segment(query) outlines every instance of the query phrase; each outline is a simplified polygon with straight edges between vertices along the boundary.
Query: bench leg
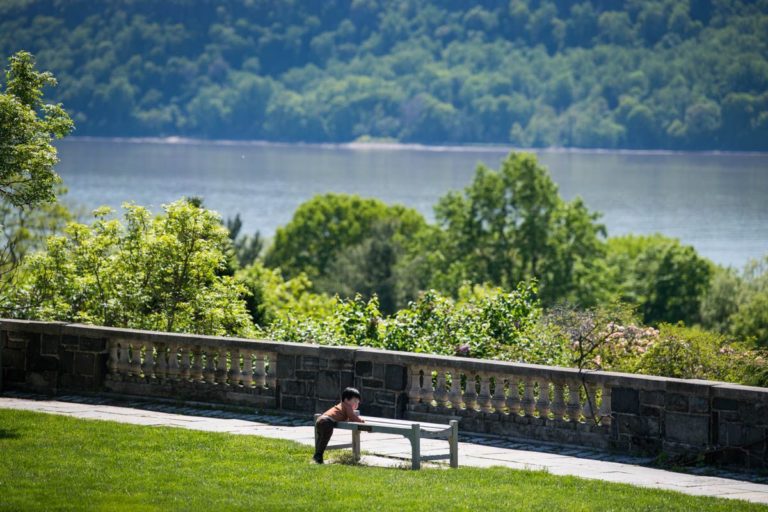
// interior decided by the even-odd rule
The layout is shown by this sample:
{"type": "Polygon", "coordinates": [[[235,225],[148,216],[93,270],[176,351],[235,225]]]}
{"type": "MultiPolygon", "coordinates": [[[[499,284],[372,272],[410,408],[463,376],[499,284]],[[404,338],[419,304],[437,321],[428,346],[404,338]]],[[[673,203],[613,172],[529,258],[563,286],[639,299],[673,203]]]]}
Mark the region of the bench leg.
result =
{"type": "Polygon", "coordinates": [[[411,431],[410,435],[410,439],[412,447],[412,470],[419,470],[421,466],[420,447],[420,424],[414,424],[411,431]]]}
{"type": "Polygon", "coordinates": [[[359,462],[361,458],[360,441],[360,431],[356,429],[352,429],[352,441],[353,457],[355,462],[359,462]]]}
{"type": "Polygon", "coordinates": [[[450,467],[454,468],[458,468],[458,420],[452,420],[449,422],[451,429],[449,440],[450,454],[450,467]]]}

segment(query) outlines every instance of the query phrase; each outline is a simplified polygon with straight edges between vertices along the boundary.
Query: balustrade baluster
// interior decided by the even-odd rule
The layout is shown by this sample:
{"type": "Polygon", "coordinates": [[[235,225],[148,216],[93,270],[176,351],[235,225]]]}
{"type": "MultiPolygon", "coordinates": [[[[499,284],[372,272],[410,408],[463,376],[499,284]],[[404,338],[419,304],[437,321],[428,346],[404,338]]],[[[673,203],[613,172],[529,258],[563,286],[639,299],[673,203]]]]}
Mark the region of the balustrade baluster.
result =
{"type": "Polygon", "coordinates": [[[269,352],[267,355],[269,359],[268,364],[265,368],[265,372],[266,374],[265,378],[266,386],[270,389],[276,389],[277,362],[277,353],[269,352]]]}
{"type": "Polygon", "coordinates": [[[540,418],[548,418],[550,401],[549,396],[549,380],[541,377],[538,381],[539,396],[536,404],[536,408],[538,412],[540,418]]]}
{"type": "Polygon", "coordinates": [[[521,404],[526,417],[533,417],[535,408],[534,389],[534,382],[533,378],[529,377],[523,377],[524,387],[524,394],[523,399],[521,404]]]}
{"type": "Polygon", "coordinates": [[[451,389],[449,393],[448,397],[452,406],[456,410],[462,409],[461,373],[457,370],[451,370],[451,389]]]}
{"type": "Polygon", "coordinates": [[[141,344],[137,342],[133,342],[130,344],[131,356],[130,371],[131,375],[135,377],[139,377],[141,373],[141,344]]]}
{"type": "Polygon", "coordinates": [[[253,380],[254,376],[253,371],[253,351],[249,350],[243,350],[243,367],[241,371],[242,375],[242,380],[244,388],[249,388],[253,387],[253,380]]]}
{"type": "Polygon", "coordinates": [[[421,368],[417,366],[410,367],[410,384],[409,388],[408,393],[409,404],[416,404],[420,402],[421,398],[421,368]]]}
{"type": "Polygon", "coordinates": [[[446,387],[446,371],[443,367],[437,370],[437,377],[435,390],[434,394],[434,398],[438,407],[443,408],[447,407],[448,403],[448,391],[446,387]]]}
{"type": "Polygon", "coordinates": [[[124,377],[130,375],[129,343],[125,341],[121,341],[120,346],[118,368],[119,373],[124,377]]]}
{"type": "Polygon", "coordinates": [[[509,391],[506,402],[509,414],[517,416],[519,413],[521,404],[519,390],[519,384],[518,386],[519,379],[514,376],[508,378],[509,387],[509,391]]]}
{"type": "Polygon", "coordinates": [[[492,398],[492,404],[495,411],[503,414],[506,400],[505,393],[505,378],[501,375],[494,375],[494,390],[492,398]]]}
{"type": "Polygon", "coordinates": [[[158,379],[165,379],[167,376],[166,347],[164,343],[155,343],[156,350],[156,354],[155,375],[158,379]]]}
{"type": "Polygon", "coordinates": [[[578,422],[580,418],[581,414],[580,389],[580,383],[577,379],[568,381],[569,396],[568,403],[566,408],[569,419],[574,422],[578,422]]]}
{"type": "Polygon", "coordinates": [[[154,355],[154,345],[151,341],[146,343],[145,358],[144,356],[143,371],[144,375],[147,381],[151,381],[153,377],[154,373],[155,360],[154,355]]]}
{"type": "Polygon", "coordinates": [[[191,373],[190,354],[190,346],[180,346],[179,350],[181,354],[181,361],[179,369],[179,373],[180,379],[186,382],[189,381],[191,373]]]}
{"type": "Polygon", "coordinates": [[[606,425],[611,425],[611,388],[609,384],[604,383],[602,387],[602,393],[600,409],[600,416],[601,424],[606,425]]]}
{"type": "Polygon", "coordinates": [[[177,380],[179,376],[178,351],[178,345],[174,343],[170,343],[168,347],[168,367],[167,371],[169,379],[177,380]]]}
{"type": "Polygon", "coordinates": [[[566,409],[564,398],[564,383],[561,381],[553,381],[553,401],[551,406],[555,421],[563,421],[566,409]]]}
{"type": "Polygon", "coordinates": [[[480,391],[478,395],[478,403],[481,411],[486,412],[492,412],[491,396],[490,389],[490,375],[485,373],[480,375],[480,391]]]}
{"type": "Polygon", "coordinates": [[[215,376],[216,383],[221,385],[226,384],[227,370],[227,354],[225,348],[219,348],[217,358],[217,365],[216,369],[215,376]]]}
{"type": "Polygon", "coordinates": [[[203,352],[201,346],[195,346],[192,351],[193,359],[193,363],[191,369],[191,378],[193,382],[198,382],[203,381],[203,352]]]}
{"type": "Polygon", "coordinates": [[[204,377],[205,381],[209,384],[215,384],[215,367],[214,362],[215,350],[211,348],[207,348],[205,354],[206,352],[206,365],[204,371],[204,377]]]}
{"type": "Polygon", "coordinates": [[[426,404],[427,406],[431,406],[434,397],[433,388],[432,371],[425,367],[422,379],[422,385],[420,393],[420,398],[422,403],[426,404]]]}
{"type": "Polygon", "coordinates": [[[256,358],[254,372],[254,380],[257,387],[265,387],[266,385],[265,355],[265,354],[261,352],[256,352],[256,358]]]}
{"type": "Polygon", "coordinates": [[[587,421],[592,422],[596,422],[598,413],[597,394],[597,385],[591,382],[586,384],[586,398],[583,410],[583,414],[587,421]]]}
{"type": "Polygon", "coordinates": [[[464,391],[463,399],[466,409],[471,410],[476,410],[477,406],[477,398],[478,396],[476,388],[477,382],[476,384],[477,374],[474,372],[466,374],[465,393],[464,391]]]}
{"type": "Polygon", "coordinates": [[[242,376],[240,368],[240,351],[237,349],[231,349],[231,367],[229,373],[229,382],[231,386],[239,386],[242,376]]]}

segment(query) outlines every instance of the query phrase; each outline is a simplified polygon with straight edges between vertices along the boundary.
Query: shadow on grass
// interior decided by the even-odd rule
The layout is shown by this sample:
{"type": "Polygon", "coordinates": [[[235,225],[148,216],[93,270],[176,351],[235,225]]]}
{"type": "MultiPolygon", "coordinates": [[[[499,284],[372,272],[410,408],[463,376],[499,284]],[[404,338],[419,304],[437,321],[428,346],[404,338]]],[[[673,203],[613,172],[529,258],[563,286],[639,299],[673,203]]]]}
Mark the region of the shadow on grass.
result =
{"type": "Polygon", "coordinates": [[[9,439],[19,439],[22,437],[19,432],[15,429],[10,429],[0,428],[0,440],[9,439]]]}

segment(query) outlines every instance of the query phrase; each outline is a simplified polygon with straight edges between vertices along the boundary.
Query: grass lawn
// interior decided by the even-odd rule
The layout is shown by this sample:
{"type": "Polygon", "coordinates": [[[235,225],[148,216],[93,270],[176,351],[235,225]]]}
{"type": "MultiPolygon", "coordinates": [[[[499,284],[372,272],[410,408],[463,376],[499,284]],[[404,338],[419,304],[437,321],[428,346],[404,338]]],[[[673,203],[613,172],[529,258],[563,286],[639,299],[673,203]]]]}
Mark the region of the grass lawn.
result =
{"type": "Polygon", "coordinates": [[[222,510],[482,510],[669,510],[692,511],[725,510],[768,510],[764,507],[743,502],[687,496],[671,492],[550,475],[543,472],[470,468],[413,471],[337,464],[318,466],[309,464],[310,448],[292,442],[254,437],[83,420],[24,411],[0,410],[0,511],[79,510],[186,510],[210,512],[222,510]]]}

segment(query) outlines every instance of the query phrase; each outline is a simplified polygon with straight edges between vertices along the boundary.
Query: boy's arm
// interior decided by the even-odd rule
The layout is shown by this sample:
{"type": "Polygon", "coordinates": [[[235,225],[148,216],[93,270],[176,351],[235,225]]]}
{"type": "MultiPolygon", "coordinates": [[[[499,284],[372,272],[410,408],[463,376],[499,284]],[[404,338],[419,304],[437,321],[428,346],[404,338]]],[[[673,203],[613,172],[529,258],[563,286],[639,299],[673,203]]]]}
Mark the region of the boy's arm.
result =
{"type": "Polygon", "coordinates": [[[365,423],[365,421],[359,416],[355,414],[355,410],[351,405],[345,402],[342,402],[342,406],[344,410],[348,422],[356,422],[365,423]]]}

